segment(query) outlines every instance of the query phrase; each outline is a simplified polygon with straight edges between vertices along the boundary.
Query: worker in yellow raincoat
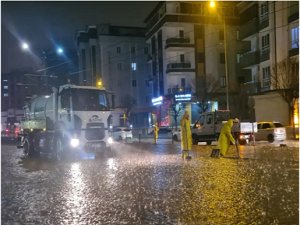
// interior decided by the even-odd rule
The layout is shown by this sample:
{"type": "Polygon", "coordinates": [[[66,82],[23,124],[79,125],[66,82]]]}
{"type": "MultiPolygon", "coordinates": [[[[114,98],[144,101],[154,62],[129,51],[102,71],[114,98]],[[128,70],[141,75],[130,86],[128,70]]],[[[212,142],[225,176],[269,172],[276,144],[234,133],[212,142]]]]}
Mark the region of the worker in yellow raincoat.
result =
{"type": "Polygon", "coordinates": [[[233,126],[234,121],[233,119],[229,119],[223,126],[221,129],[220,135],[218,139],[218,147],[220,150],[220,154],[221,156],[225,156],[229,148],[231,141],[234,145],[235,144],[235,140],[232,135],[231,132],[231,130],[233,126]]]}
{"type": "Polygon", "coordinates": [[[190,159],[189,151],[191,150],[192,146],[191,128],[190,125],[189,115],[188,111],[185,111],[185,112],[180,123],[181,127],[181,143],[182,155],[183,159],[190,159]]]}
{"type": "Polygon", "coordinates": [[[159,127],[157,121],[154,125],[153,132],[154,144],[158,143],[157,142],[158,136],[159,127]]]}

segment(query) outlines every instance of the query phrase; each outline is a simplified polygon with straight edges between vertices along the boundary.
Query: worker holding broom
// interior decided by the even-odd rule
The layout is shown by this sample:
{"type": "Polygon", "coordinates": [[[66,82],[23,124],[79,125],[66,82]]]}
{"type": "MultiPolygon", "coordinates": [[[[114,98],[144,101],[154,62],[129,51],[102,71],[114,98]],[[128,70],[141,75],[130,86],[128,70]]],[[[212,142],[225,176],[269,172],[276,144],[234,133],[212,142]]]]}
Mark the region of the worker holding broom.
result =
{"type": "Polygon", "coordinates": [[[191,159],[191,157],[189,154],[190,151],[192,147],[191,126],[190,128],[190,124],[189,115],[188,111],[185,111],[185,112],[180,123],[181,127],[181,140],[182,158],[185,159],[191,159]]]}
{"type": "Polygon", "coordinates": [[[237,122],[239,122],[233,119],[229,119],[223,126],[221,130],[220,135],[218,141],[218,149],[220,149],[220,156],[225,156],[229,148],[230,144],[230,142],[235,145],[237,143],[232,135],[231,130],[235,121],[237,122]]]}

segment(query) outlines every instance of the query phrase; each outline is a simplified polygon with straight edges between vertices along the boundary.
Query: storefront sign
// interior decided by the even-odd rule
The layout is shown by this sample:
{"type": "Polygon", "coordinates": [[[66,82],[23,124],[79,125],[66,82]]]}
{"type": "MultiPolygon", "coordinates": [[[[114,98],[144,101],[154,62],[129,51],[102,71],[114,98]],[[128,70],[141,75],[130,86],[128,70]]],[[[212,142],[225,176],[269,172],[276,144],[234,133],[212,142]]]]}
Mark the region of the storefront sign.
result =
{"type": "Polygon", "coordinates": [[[154,106],[157,105],[161,105],[162,103],[163,98],[164,97],[160,96],[156,98],[152,98],[152,103],[154,106]]]}
{"type": "Polygon", "coordinates": [[[191,101],[191,96],[192,98],[191,94],[177,94],[179,95],[175,95],[175,101],[191,101]]]}

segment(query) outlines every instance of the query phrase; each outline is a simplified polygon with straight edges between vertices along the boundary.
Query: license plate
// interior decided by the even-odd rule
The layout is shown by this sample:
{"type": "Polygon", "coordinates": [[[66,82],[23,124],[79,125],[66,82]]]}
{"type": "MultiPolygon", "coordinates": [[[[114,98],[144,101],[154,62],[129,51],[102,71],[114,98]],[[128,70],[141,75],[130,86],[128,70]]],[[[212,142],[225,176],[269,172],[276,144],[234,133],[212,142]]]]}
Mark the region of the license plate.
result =
{"type": "Polygon", "coordinates": [[[98,150],[102,148],[104,146],[100,143],[90,143],[86,145],[86,151],[93,151],[93,152],[98,150]]]}

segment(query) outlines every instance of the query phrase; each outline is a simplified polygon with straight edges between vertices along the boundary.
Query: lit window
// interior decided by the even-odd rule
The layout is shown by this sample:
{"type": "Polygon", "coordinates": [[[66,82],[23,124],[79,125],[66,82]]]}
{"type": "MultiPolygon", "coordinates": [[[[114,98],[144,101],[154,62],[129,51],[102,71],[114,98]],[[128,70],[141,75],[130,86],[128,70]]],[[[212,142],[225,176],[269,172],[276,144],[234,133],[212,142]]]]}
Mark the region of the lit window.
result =
{"type": "Polygon", "coordinates": [[[299,27],[295,27],[291,29],[291,46],[292,50],[294,48],[299,48],[299,27]]]}
{"type": "Polygon", "coordinates": [[[262,84],[263,82],[263,87],[270,87],[270,67],[266,67],[262,69],[263,73],[263,80],[262,84]]]}
{"type": "Polygon", "coordinates": [[[3,95],[4,97],[8,97],[8,93],[4,93],[3,95]]]}
{"type": "Polygon", "coordinates": [[[3,86],[3,89],[8,89],[8,86],[3,86]]]}
{"type": "Polygon", "coordinates": [[[137,67],[136,63],[131,63],[131,67],[132,71],[136,71],[137,67]]]}

